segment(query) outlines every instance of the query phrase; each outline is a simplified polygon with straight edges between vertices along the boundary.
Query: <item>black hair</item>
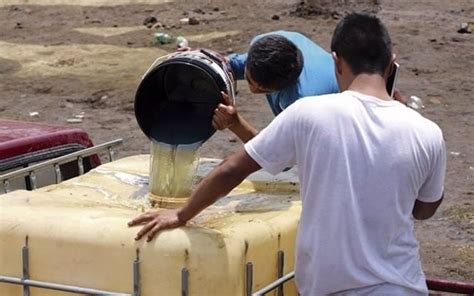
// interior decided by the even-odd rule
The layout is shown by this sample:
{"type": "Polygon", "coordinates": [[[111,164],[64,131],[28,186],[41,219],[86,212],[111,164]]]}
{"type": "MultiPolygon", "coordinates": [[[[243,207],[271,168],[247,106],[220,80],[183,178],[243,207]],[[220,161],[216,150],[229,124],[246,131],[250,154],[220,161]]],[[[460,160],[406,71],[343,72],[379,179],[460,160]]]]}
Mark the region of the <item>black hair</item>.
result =
{"type": "Polygon", "coordinates": [[[246,63],[246,67],[254,81],[264,87],[276,90],[282,89],[292,84],[298,79],[303,67],[303,57],[301,51],[289,40],[281,35],[271,34],[263,37],[254,42],[249,49],[246,63]]]}
{"type": "Polygon", "coordinates": [[[383,75],[392,58],[391,41],[387,30],[380,20],[376,17],[368,14],[358,13],[352,13],[343,18],[339,23],[336,28],[333,35],[331,45],[331,51],[336,52],[337,55],[345,60],[355,75],[363,73],[372,74],[379,74],[383,75]]]}

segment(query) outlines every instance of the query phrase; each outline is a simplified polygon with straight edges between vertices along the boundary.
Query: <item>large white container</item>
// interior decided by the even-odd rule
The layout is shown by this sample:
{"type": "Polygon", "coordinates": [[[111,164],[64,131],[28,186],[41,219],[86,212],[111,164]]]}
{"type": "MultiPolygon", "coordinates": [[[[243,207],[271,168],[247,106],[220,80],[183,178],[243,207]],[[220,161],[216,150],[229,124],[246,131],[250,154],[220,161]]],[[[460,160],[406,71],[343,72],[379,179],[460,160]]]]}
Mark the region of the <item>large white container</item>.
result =
{"type": "MultiPolygon", "coordinates": [[[[29,279],[123,293],[133,293],[133,263],[139,251],[139,262],[141,295],[181,295],[184,283],[191,295],[246,295],[248,281],[246,272],[250,262],[253,269],[251,290],[256,291],[278,278],[278,251],[284,252],[284,274],[293,270],[295,237],[301,209],[295,172],[290,171],[275,178],[262,172],[254,174],[226,197],[191,221],[187,226],[160,233],[151,243],[133,240],[140,227],[129,228],[126,223],[148,207],[146,199],[148,175],[149,155],[129,157],[103,165],[85,175],[31,192],[21,190],[2,195],[0,199],[0,275],[22,278],[22,249],[28,235],[29,265],[29,279]],[[183,271],[189,276],[183,281],[183,271]]],[[[0,295],[23,295],[23,287],[4,283],[0,285],[0,295]]],[[[69,293],[33,288],[30,295],[74,295],[69,293]]],[[[219,162],[215,160],[201,160],[200,175],[204,174],[219,162]]],[[[294,283],[285,284],[285,295],[297,295],[294,283]]]]}

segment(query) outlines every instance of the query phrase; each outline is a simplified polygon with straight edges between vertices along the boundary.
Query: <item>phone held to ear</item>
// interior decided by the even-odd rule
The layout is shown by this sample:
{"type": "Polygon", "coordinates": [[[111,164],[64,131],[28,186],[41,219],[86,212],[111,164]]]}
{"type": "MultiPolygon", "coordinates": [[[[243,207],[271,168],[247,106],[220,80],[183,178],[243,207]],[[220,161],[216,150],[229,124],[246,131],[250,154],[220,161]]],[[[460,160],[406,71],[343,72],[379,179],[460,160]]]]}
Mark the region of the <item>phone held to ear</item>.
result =
{"type": "Polygon", "coordinates": [[[393,98],[394,93],[396,84],[398,79],[400,66],[398,63],[394,62],[393,62],[392,66],[392,70],[390,75],[387,80],[386,88],[388,93],[391,98],[393,98]]]}
{"type": "MultiPolygon", "coordinates": [[[[391,73],[387,80],[386,89],[391,98],[393,98],[398,78],[400,69],[400,65],[398,63],[394,62],[393,63],[392,71],[391,73]]],[[[411,108],[415,110],[424,109],[425,107],[422,100],[419,97],[415,96],[410,96],[407,101],[406,104],[409,108],[411,108]]]]}

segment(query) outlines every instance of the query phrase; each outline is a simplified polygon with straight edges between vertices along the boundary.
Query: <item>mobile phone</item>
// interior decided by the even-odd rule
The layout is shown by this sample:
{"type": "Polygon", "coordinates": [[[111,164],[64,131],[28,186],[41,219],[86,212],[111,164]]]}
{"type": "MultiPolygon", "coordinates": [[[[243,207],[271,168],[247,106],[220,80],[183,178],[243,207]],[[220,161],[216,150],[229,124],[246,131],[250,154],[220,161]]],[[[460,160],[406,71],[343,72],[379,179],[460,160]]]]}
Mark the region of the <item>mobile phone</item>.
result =
{"type": "Polygon", "coordinates": [[[394,62],[393,61],[392,67],[392,71],[390,76],[388,77],[386,87],[389,96],[393,98],[394,93],[396,84],[398,79],[400,66],[398,63],[394,62]]]}

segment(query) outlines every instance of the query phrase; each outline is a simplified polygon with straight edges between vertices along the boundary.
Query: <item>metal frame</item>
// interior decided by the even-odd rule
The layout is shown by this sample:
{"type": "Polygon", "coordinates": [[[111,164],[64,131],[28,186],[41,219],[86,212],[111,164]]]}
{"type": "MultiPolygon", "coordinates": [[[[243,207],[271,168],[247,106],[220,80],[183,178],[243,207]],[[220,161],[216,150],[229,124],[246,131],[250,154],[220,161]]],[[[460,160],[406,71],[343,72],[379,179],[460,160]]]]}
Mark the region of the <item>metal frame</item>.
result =
{"type": "Polygon", "coordinates": [[[7,193],[10,191],[9,184],[10,180],[22,177],[29,177],[31,184],[31,189],[35,190],[37,186],[36,177],[36,171],[46,167],[53,167],[56,175],[56,184],[61,182],[62,178],[59,165],[67,163],[76,160],[78,164],[79,174],[80,175],[84,174],[83,158],[93,155],[105,150],[108,151],[109,161],[114,161],[114,150],[112,148],[123,143],[123,139],[116,139],[99,145],[75,152],[49,160],[8,173],[0,176],[0,182],[2,182],[4,186],[4,192],[7,193]]]}
{"type": "Polygon", "coordinates": [[[284,251],[281,250],[277,252],[277,273],[278,279],[265,287],[256,292],[252,294],[253,276],[253,267],[251,262],[247,263],[246,268],[246,296],[262,296],[276,289],[277,289],[277,296],[284,296],[284,292],[283,285],[288,281],[294,278],[294,271],[284,275],[284,261],[285,255],[284,251]]]}
{"type": "Polygon", "coordinates": [[[23,296],[30,296],[30,287],[34,287],[52,290],[74,293],[78,294],[95,295],[131,296],[140,296],[140,284],[139,263],[140,265],[139,256],[139,252],[137,248],[137,254],[132,266],[133,268],[133,294],[129,294],[107,291],[94,289],[68,285],[59,284],[50,282],[33,280],[30,279],[29,268],[29,245],[28,247],[29,239],[27,235],[25,238],[25,244],[22,250],[22,278],[12,277],[0,275],[0,283],[19,285],[23,285],[23,296]]]}
{"type": "Polygon", "coordinates": [[[189,296],[189,272],[187,268],[185,266],[181,271],[181,295],[184,296],[189,296]]]}
{"type": "Polygon", "coordinates": [[[275,281],[271,283],[267,286],[258,291],[251,295],[254,296],[262,296],[276,289],[279,289],[283,287],[283,284],[294,278],[294,271],[291,272],[287,274],[275,281]]]}

